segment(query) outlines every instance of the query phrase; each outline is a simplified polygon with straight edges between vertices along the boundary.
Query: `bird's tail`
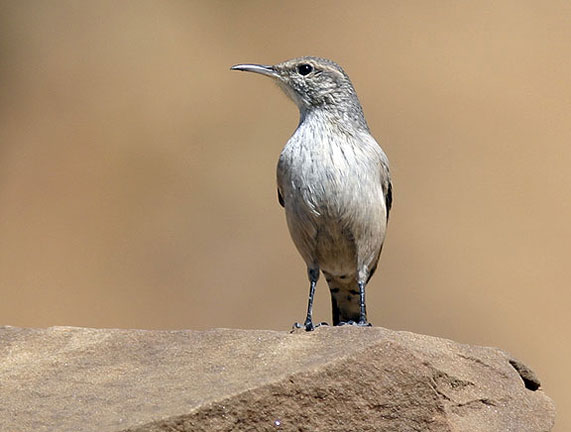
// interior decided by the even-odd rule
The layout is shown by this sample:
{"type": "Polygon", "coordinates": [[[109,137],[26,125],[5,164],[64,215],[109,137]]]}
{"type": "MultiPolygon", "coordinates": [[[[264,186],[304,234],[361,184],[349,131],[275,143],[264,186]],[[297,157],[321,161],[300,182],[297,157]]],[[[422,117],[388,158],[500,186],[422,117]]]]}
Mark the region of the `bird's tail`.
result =
{"type": "Polygon", "coordinates": [[[345,278],[335,277],[325,274],[328,283],[331,295],[332,307],[333,325],[337,325],[341,322],[345,322],[352,321],[359,322],[360,318],[360,298],[358,284],[355,277],[347,277],[345,278]]]}

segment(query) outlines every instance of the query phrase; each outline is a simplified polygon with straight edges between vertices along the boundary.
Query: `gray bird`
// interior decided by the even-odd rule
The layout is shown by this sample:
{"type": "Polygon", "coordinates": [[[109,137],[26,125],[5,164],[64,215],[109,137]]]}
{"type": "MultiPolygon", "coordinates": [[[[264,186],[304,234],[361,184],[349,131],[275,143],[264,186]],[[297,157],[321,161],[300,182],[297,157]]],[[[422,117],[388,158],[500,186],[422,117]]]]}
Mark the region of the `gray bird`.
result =
{"type": "Polygon", "coordinates": [[[301,57],[271,66],[252,64],[237,64],[230,69],[259,73],[272,78],[297,105],[300,112],[299,125],[281,153],[277,168],[278,201],[284,208],[291,237],[306,264],[310,285],[307,315],[304,326],[307,331],[313,330],[312,308],[315,288],[321,270],[328,282],[332,301],[333,325],[351,324],[368,327],[365,303],[365,287],[376,269],[385,237],[387,224],[392,202],[392,187],[387,156],[371,135],[355,90],[348,76],[339,65],[330,60],[314,57],[301,57]]]}

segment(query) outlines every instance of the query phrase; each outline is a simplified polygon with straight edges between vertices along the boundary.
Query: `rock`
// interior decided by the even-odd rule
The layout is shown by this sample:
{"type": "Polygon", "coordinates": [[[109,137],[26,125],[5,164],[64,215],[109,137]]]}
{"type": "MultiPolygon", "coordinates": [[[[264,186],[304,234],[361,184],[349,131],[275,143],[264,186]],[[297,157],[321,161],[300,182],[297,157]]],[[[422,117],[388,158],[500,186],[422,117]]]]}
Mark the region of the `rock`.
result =
{"type": "Polygon", "coordinates": [[[468,431],[535,432],[552,430],[555,413],[553,403],[542,391],[539,381],[530,369],[498,349],[458,344],[449,340],[380,328],[322,327],[311,333],[300,331],[293,333],[263,330],[157,331],[71,328],[27,329],[0,327],[0,431],[112,432],[205,431],[468,431]]]}

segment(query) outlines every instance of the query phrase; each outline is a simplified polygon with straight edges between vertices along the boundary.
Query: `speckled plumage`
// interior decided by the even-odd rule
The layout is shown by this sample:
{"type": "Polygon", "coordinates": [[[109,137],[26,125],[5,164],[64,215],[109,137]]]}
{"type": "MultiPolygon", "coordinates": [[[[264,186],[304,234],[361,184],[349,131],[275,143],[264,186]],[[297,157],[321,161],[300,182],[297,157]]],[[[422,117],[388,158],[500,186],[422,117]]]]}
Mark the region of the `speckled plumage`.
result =
{"type": "Polygon", "coordinates": [[[364,304],[364,288],[377,265],[385,236],[388,217],[392,201],[392,190],[387,157],[370,133],[352,83],[340,66],[329,60],[312,57],[300,57],[273,66],[237,65],[234,69],[254,71],[273,77],[284,91],[297,105],[300,111],[300,123],[280,155],[277,170],[278,195],[285,211],[290,234],[307,267],[311,285],[308,315],[305,324],[307,330],[313,329],[311,310],[313,293],[320,269],[325,276],[331,292],[334,324],[353,322],[367,325],[364,304]]]}

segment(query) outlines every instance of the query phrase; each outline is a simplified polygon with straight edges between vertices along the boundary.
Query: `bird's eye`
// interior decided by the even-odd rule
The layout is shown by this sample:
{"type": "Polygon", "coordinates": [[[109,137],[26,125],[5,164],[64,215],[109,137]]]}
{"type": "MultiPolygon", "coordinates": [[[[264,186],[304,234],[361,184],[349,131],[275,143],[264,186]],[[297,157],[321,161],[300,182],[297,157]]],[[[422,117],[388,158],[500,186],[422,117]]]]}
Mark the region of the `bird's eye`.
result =
{"type": "Polygon", "coordinates": [[[297,69],[299,74],[304,76],[307,75],[313,71],[313,67],[311,65],[307,64],[300,64],[297,69]]]}

